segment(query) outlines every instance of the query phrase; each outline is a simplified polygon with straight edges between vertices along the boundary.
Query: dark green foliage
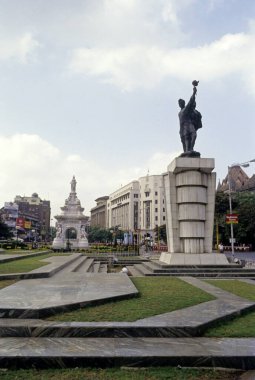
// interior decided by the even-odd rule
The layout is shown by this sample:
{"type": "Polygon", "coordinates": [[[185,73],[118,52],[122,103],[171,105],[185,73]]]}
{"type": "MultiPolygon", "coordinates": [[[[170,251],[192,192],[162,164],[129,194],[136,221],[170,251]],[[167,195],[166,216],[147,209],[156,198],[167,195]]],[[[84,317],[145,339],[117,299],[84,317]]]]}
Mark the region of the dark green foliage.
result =
{"type": "MultiPolygon", "coordinates": [[[[234,225],[234,236],[236,240],[239,244],[246,244],[244,245],[252,244],[253,248],[255,247],[255,193],[251,192],[239,192],[232,194],[232,205],[233,213],[238,214],[239,222],[238,224],[234,225]]],[[[226,214],[230,213],[229,212],[229,195],[221,192],[216,193],[215,210],[215,219],[218,224],[219,228],[219,240],[223,242],[224,244],[229,245],[230,231],[230,225],[227,225],[225,221],[226,214]]],[[[216,236],[215,239],[216,242],[216,236]]]]}
{"type": "Polygon", "coordinates": [[[164,224],[160,226],[156,226],[154,230],[155,232],[155,239],[156,243],[158,241],[165,241],[163,242],[167,244],[167,239],[166,228],[166,224],[164,224]]]}
{"type": "Polygon", "coordinates": [[[117,242],[118,239],[123,240],[123,231],[122,231],[117,228],[113,228],[112,230],[102,228],[95,226],[97,227],[90,227],[88,231],[88,239],[89,243],[95,243],[93,242],[102,243],[108,243],[117,242]]]}
{"type": "Polygon", "coordinates": [[[12,237],[12,234],[10,229],[6,224],[1,221],[0,222],[0,238],[5,239],[12,237]]]}
{"type": "Polygon", "coordinates": [[[88,239],[89,243],[97,242],[101,243],[105,243],[113,241],[112,240],[112,234],[108,229],[104,229],[99,227],[90,227],[88,233],[88,239]]]}
{"type": "Polygon", "coordinates": [[[236,227],[236,231],[235,236],[236,234],[237,240],[241,243],[245,243],[252,244],[255,248],[255,193],[249,192],[242,193],[237,193],[236,198],[237,204],[236,211],[239,217],[239,223],[236,227]]]}

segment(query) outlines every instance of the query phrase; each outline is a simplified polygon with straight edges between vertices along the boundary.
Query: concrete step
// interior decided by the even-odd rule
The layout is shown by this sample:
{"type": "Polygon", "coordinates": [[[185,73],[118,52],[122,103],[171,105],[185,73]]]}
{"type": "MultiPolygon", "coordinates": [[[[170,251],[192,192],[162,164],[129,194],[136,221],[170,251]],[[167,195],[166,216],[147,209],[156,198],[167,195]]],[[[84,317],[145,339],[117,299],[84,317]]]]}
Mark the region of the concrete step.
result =
{"type": "Polygon", "coordinates": [[[100,262],[99,274],[100,273],[107,273],[108,271],[108,267],[106,263],[102,263],[100,262]]]}
{"type": "Polygon", "coordinates": [[[91,272],[95,273],[99,273],[100,266],[100,262],[96,262],[94,261],[92,266],[91,267],[91,272]]]}
{"type": "Polygon", "coordinates": [[[255,279],[255,273],[246,273],[248,274],[236,272],[230,273],[199,273],[193,272],[195,273],[185,272],[178,272],[180,273],[174,272],[155,273],[147,271],[146,271],[141,268],[140,271],[146,276],[175,276],[173,277],[189,276],[203,278],[244,278],[255,279]]]}
{"type": "Polygon", "coordinates": [[[255,271],[251,269],[246,270],[239,266],[227,267],[223,268],[221,267],[217,268],[217,267],[212,268],[204,267],[175,267],[169,266],[159,269],[158,263],[150,262],[142,262],[144,263],[134,265],[133,268],[142,275],[147,276],[192,276],[196,277],[219,278],[255,278],[255,271]]]}
{"type": "Polygon", "coordinates": [[[7,368],[12,366],[28,368],[32,365],[37,368],[62,367],[69,367],[102,366],[107,367],[128,365],[133,366],[157,366],[166,365],[170,366],[207,367],[214,367],[237,368],[245,370],[255,369],[255,338],[249,338],[130,338],[22,338],[0,338],[0,368],[7,368]]]}
{"type": "Polygon", "coordinates": [[[65,273],[75,272],[78,267],[86,260],[86,257],[82,256],[81,256],[76,259],[76,260],[72,262],[57,273],[56,276],[61,275],[61,276],[65,273]]]}
{"type": "Polygon", "coordinates": [[[94,259],[89,258],[85,258],[87,259],[79,266],[75,272],[78,273],[84,273],[92,271],[90,270],[93,264],[94,260],[94,259]]]}
{"type": "Polygon", "coordinates": [[[153,271],[152,271],[148,269],[142,264],[136,264],[133,266],[135,270],[139,272],[140,274],[144,276],[149,275],[147,276],[151,275],[154,275],[153,271]]]}
{"type": "Polygon", "coordinates": [[[134,268],[136,267],[133,266],[127,266],[127,270],[128,269],[131,276],[138,277],[142,277],[143,275],[141,272],[134,268]]]}
{"type": "Polygon", "coordinates": [[[215,270],[220,269],[227,269],[231,268],[235,269],[238,268],[242,268],[244,267],[240,264],[236,264],[232,263],[225,265],[204,265],[200,266],[196,265],[174,265],[166,264],[158,260],[154,260],[156,261],[151,262],[153,265],[159,269],[178,269],[187,268],[187,267],[191,269],[211,269],[215,270]]]}

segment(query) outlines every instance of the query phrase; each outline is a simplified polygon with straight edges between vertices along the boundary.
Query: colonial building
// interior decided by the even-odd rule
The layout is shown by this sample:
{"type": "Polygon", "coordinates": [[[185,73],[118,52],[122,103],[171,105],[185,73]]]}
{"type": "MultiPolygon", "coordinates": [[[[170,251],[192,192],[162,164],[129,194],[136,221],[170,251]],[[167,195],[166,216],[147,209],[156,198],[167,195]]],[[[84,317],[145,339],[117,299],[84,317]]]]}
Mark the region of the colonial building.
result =
{"type": "Polygon", "coordinates": [[[229,186],[230,184],[231,191],[237,192],[248,191],[255,191],[255,174],[251,177],[249,177],[239,165],[235,165],[237,166],[231,166],[229,169],[228,173],[222,183],[219,182],[217,189],[218,192],[228,192],[229,190],[229,186]]]}
{"type": "Polygon", "coordinates": [[[92,227],[96,227],[97,226],[102,228],[106,228],[107,222],[107,201],[109,198],[109,196],[103,196],[98,198],[94,201],[98,204],[93,208],[91,210],[91,220],[90,224],[92,227]]]}

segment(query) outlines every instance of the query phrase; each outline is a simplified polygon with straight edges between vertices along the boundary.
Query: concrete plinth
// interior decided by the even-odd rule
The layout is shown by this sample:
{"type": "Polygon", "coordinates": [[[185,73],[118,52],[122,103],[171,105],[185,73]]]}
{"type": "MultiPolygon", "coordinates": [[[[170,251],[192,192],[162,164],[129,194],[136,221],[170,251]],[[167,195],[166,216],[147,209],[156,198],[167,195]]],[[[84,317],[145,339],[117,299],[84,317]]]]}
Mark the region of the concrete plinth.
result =
{"type": "MultiPolygon", "coordinates": [[[[186,261],[207,262],[212,260],[203,254],[211,254],[212,250],[215,199],[216,177],[216,173],[212,172],[214,168],[214,159],[210,158],[200,158],[176,157],[168,167],[168,171],[164,175],[164,185],[166,204],[166,218],[168,245],[169,254],[193,254],[188,258],[179,256],[178,261],[186,261]],[[203,255],[200,259],[198,255],[203,255]]],[[[169,256],[165,262],[169,263],[173,260],[173,256],[169,256]]]]}
{"type": "Polygon", "coordinates": [[[209,265],[216,266],[224,266],[229,265],[229,263],[225,255],[218,254],[212,253],[206,254],[192,254],[178,253],[174,253],[162,252],[159,260],[167,264],[175,266],[211,266],[209,265]]]}

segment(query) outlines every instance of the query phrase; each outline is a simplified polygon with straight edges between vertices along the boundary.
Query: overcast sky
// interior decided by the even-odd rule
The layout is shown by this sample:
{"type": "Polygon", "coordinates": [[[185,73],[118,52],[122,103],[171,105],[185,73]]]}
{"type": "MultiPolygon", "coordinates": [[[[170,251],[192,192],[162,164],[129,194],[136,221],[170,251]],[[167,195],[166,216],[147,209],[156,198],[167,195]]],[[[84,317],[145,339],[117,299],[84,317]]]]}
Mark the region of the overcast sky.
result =
{"type": "MultiPolygon", "coordinates": [[[[178,101],[180,97],[188,100],[192,93],[192,79],[200,80],[197,96],[197,109],[203,114],[203,128],[199,130],[195,148],[204,157],[215,157],[218,180],[225,177],[228,165],[244,162],[255,158],[255,1],[248,0],[0,0],[0,151],[1,157],[0,194],[0,207],[6,201],[13,201],[15,195],[30,195],[36,191],[42,199],[51,199],[52,215],[56,215],[69,194],[72,175],[76,176],[78,194],[87,216],[97,197],[111,193],[130,181],[147,174],[161,174],[174,157],[181,153],[178,118],[178,101]]],[[[250,175],[255,172],[255,164],[245,171],[250,175]]]]}

